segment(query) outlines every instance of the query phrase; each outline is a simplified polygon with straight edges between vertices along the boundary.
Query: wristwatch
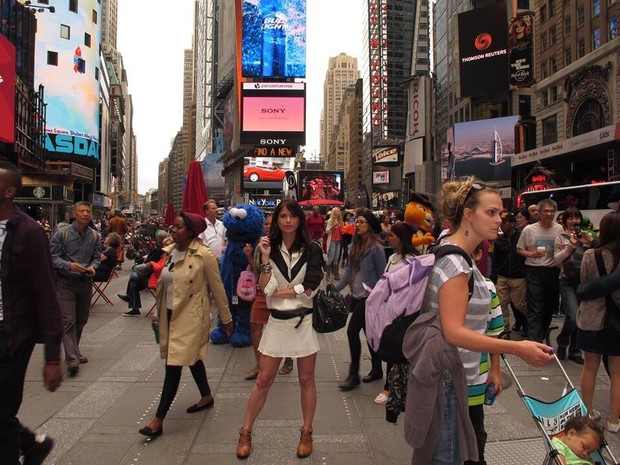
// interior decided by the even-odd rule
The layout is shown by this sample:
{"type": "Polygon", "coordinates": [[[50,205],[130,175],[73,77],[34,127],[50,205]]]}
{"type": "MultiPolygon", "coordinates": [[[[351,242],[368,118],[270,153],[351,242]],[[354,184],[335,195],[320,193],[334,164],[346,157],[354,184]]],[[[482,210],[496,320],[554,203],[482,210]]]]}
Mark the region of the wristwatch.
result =
{"type": "Polygon", "coordinates": [[[296,284],[293,288],[296,294],[297,295],[301,295],[305,290],[304,286],[301,284],[296,284]]]}

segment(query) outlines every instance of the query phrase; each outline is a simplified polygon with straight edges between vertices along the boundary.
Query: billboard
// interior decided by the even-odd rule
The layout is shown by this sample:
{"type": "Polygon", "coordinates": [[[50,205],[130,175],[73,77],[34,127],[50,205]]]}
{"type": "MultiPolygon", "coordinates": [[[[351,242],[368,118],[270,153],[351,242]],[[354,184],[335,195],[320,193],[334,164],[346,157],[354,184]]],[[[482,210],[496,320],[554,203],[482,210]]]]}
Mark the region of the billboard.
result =
{"type": "Polygon", "coordinates": [[[97,0],[83,0],[75,3],[78,11],[72,11],[68,6],[56,7],[55,14],[45,15],[45,21],[39,21],[37,25],[35,61],[35,89],[40,83],[45,87],[46,115],[46,131],[45,148],[52,155],[57,155],[61,158],[80,156],[97,159],[99,154],[99,105],[100,85],[99,81],[100,65],[99,53],[101,38],[101,2],[97,0]]]}
{"type": "Polygon", "coordinates": [[[15,142],[15,96],[16,74],[16,51],[14,45],[4,36],[0,34],[0,116],[0,142],[11,143],[15,142]]]}
{"type": "Polygon", "coordinates": [[[344,205],[344,173],[341,171],[303,170],[298,172],[298,194],[299,204],[303,206],[326,205],[344,205]]]}
{"type": "Polygon", "coordinates": [[[460,68],[460,85],[461,97],[475,96],[497,92],[507,92],[509,83],[508,76],[508,33],[506,29],[507,9],[505,1],[481,8],[458,14],[460,68]]]}
{"type": "Polygon", "coordinates": [[[294,166],[294,158],[262,157],[244,158],[243,177],[243,189],[247,191],[248,189],[265,190],[282,190],[283,184],[287,171],[292,171],[294,166]]]}
{"type": "Polygon", "coordinates": [[[525,87],[529,87],[534,84],[533,65],[533,28],[534,18],[532,13],[525,13],[512,18],[509,24],[508,37],[508,47],[510,70],[510,85],[520,88],[525,87]]]}
{"type": "Polygon", "coordinates": [[[264,146],[288,146],[305,145],[305,83],[243,83],[241,109],[241,144],[250,144],[264,146]]]}
{"type": "Polygon", "coordinates": [[[408,138],[415,138],[424,136],[426,131],[426,104],[427,82],[429,78],[426,76],[417,76],[410,81],[408,89],[408,138]]]}
{"type": "Polygon", "coordinates": [[[372,149],[372,160],[373,164],[380,163],[397,163],[399,160],[399,150],[398,146],[387,146],[383,147],[376,147],[372,149]]]}
{"type": "Polygon", "coordinates": [[[223,153],[208,153],[201,162],[202,173],[206,188],[210,198],[220,201],[224,199],[226,195],[225,178],[221,175],[225,165],[219,161],[223,153]]]}
{"type": "Polygon", "coordinates": [[[507,117],[497,118],[454,124],[454,142],[451,147],[450,159],[447,166],[453,166],[456,177],[473,175],[484,181],[506,181],[511,179],[511,159],[515,152],[515,126],[521,116],[511,116],[507,117]]]}
{"type": "Polygon", "coordinates": [[[247,78],[304,78],[306,74],[306,0],[242,0],[242,14],[241,55],[242,77],[247,78]]]}

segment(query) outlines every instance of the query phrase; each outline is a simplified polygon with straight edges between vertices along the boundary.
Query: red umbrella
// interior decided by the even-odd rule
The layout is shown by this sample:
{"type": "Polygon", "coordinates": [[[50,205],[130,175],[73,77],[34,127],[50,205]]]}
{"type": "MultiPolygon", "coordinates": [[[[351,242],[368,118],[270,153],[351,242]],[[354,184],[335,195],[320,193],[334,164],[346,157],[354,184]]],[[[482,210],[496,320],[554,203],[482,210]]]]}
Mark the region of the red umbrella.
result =
{"type": "Polygon", "coordinates": [[[165,227],[169,227],[173,223],[176,216],[173,203],[169,201],[166,207],[164,218],[164,223],[165,227]]]}
{"type": "Polygon", "coordinates": [[[182,207],[183,211],[200,215],[204,217],[203,205],[208,199],[203,175],[200,163],[195,160],[190,163],[183,198],[182,207]]]}

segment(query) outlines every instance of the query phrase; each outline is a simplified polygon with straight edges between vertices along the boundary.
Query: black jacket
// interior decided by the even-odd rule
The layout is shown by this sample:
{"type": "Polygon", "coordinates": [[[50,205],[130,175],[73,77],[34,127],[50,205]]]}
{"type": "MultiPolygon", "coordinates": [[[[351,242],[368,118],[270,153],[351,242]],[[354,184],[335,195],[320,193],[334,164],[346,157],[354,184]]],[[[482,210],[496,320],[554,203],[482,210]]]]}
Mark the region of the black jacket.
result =
{"type": "Polygon", "coordinates": [[[516,251],[516,246],[521,233],[517,228],[510,239],[504,235],[498,236],[494,243],[493,262],[493,268],[492,275],[495,281],[498,275],[507,278],[525,278],[526,274],[525,267],[525,257],[520,256],[516,251]]]}

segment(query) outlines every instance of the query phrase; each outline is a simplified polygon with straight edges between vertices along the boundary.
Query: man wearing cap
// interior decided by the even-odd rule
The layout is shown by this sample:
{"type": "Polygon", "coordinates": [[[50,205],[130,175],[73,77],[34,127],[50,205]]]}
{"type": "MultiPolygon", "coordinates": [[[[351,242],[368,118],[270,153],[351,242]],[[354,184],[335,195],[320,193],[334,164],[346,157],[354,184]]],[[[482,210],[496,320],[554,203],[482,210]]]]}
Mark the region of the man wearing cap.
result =
{"type": "Polygon", "coordinates": [[[502,212],[501,217],[502,221],[501,228],[503,234],[498,236],[494,243],[493,266],[492,274],[497,280],[496,288],[503,314],[506,330],[510,330],[510,321],[508,307],[509,303],[512,308],[515,319],[515,323],[512,329],[520,332],[525,337],[527,333],[526,300],[526,284],[525,259],[517,253],[516,248],[521,232],[516,227],[516,216],[510,212],[502,212]]]}
{"type": "Polygon", "coordinates": [[[207,245],[218,259],[222,256],[226,245],[226,229],[222,221],[217,218],[218,214],[218,208],[217,203],[213,200],[209,200],[203,204],[203,209],[205,216],[206,228],[199,236],[205,245],[207,245]]]}

